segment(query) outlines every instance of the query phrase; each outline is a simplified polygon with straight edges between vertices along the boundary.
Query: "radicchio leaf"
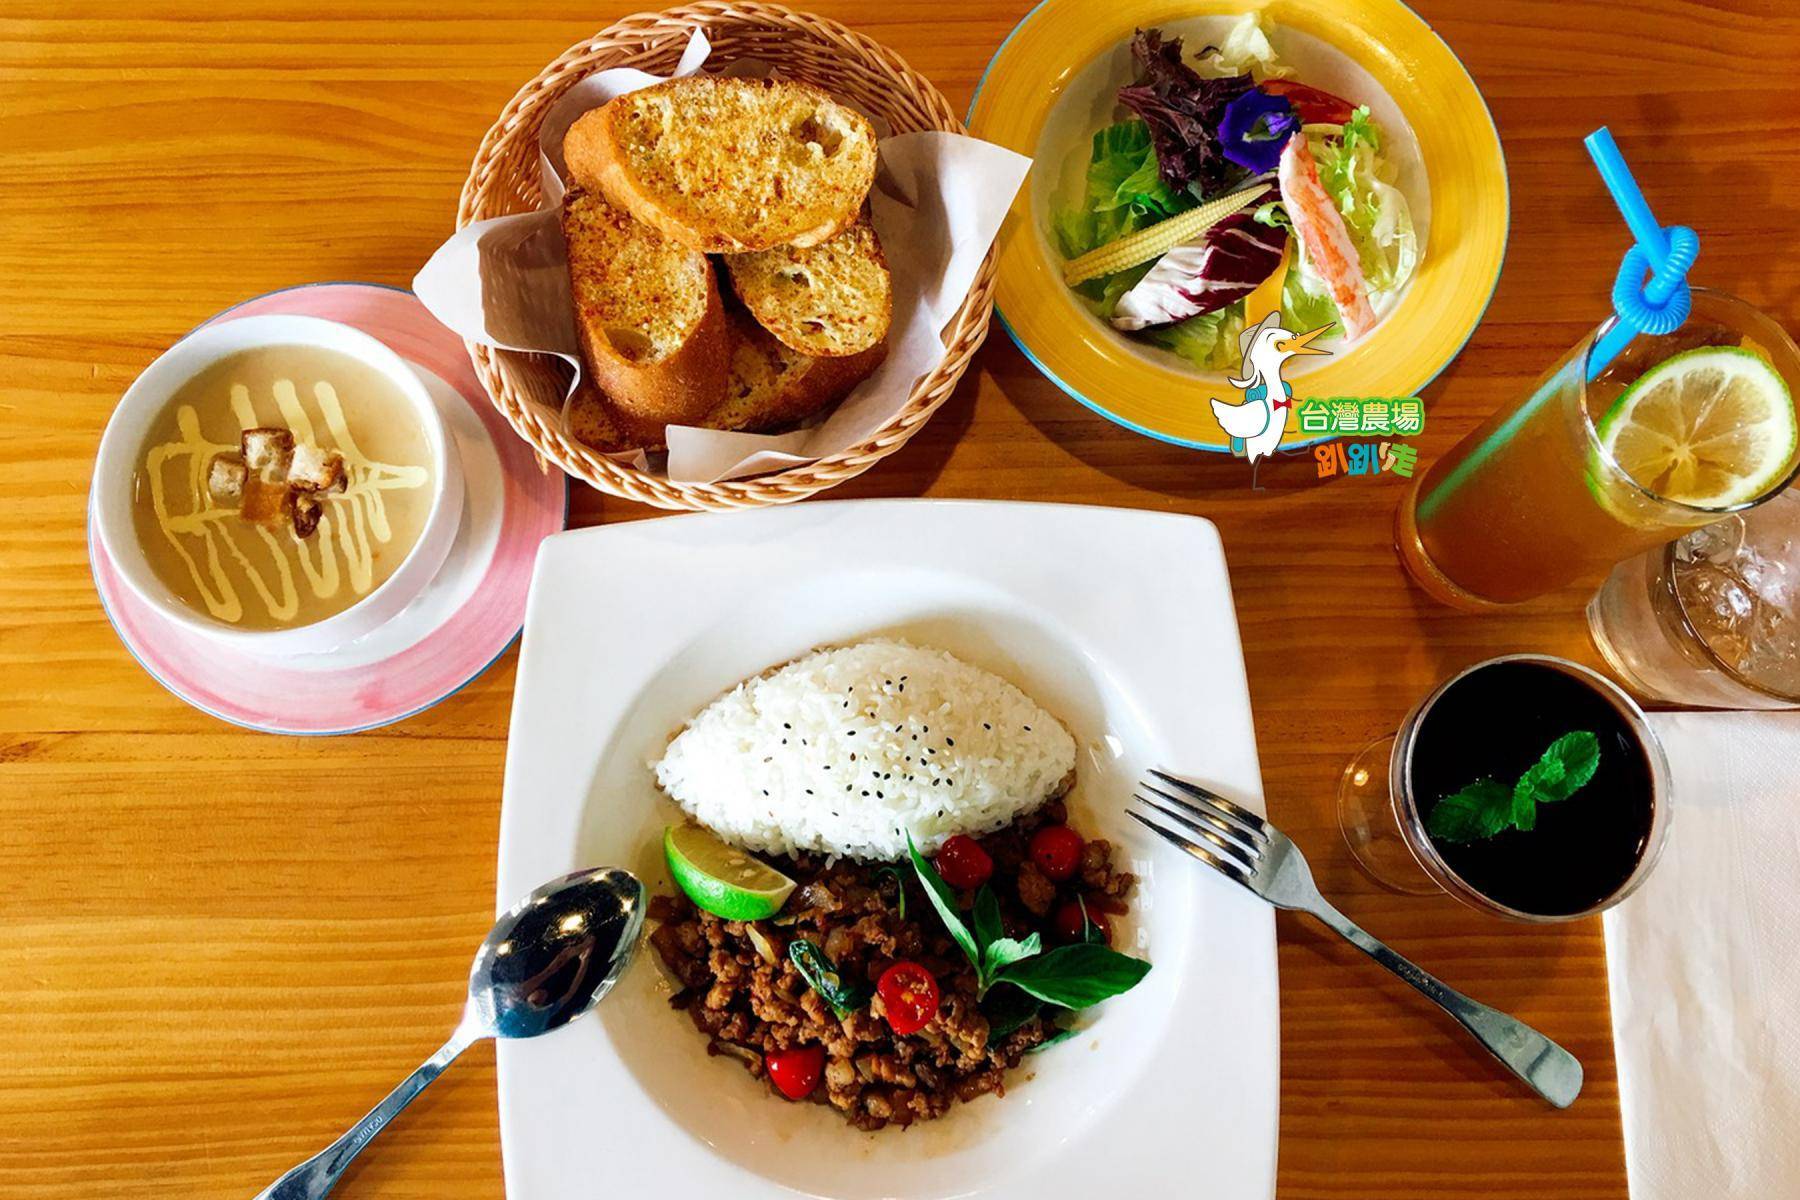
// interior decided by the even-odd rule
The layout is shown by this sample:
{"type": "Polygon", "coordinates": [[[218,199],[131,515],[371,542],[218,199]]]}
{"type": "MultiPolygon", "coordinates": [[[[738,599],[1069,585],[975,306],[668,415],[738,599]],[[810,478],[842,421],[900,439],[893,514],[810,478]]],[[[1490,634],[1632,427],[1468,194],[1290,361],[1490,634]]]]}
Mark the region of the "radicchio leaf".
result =
{"type": "Polygon", "coordinates": [[[1211,79],[1203,78],[1182,60],[1181,38],[1164,39],[1159,30],[1138,30],[1134,36],[1131,49],[1140,69],[1139,79],[1119,90],[1117,101],[1145,121],[1151,131],[1161,176],[1171,188],[1180,189],[1196,183],[1204,196],[1223,190],[1229,178],[1242,172],[1222,156],[1217,132],[1228,105],[1255,85],[1249,74],[1211,79]]]}
{"type": "Polygon", "coordinates": [[[1170,250],[1115,306],[1112,321],[1117,328],[1135,330],[1169,324],[1220,309],[1245,297],[1273,273],[1280,262],[1289,236],[1286,228],[1257,221],[1253,211],[1239,211],[1211,226],[1200,239],[1170,250]]]}

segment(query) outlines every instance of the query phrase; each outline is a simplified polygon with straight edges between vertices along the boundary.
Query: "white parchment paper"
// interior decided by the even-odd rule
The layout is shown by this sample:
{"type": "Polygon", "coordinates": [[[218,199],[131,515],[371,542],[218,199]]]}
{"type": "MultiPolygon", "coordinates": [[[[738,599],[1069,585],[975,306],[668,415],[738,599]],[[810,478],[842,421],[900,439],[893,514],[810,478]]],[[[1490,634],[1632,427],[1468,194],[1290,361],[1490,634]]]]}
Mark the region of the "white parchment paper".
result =
{"type": "Polygon", "coordinates": [[[1630,1195],[1636,1200],[1772,1200],[1800,1195],[1800,902],[1800,713],[1654,713],[1650,720],[1664,744],[1673,777],[1671,821],[1664,856],[1639,891],[1603,917],[1630,1195]]]}
{"type": "MultiPolygon", "coordinates": [[[[743,434],[670,425],[666,472],[675,482],[704,483],[785,469],[845,450],[879,432],[904,406],[915,382],[944,356],[941,332],[959,309],[1031,163],[1026,157],[967,136],[923,131],[882,138],[870,215],[894,276],[894,313],[885,363],[817,425],[780,435],[743,434]]],[[[534,212],[474,222],[442,244],[414,279],[413,290],[435,317],[462,337],[500,350],[551,353],[570,363],[572,396],[581,367],[559,210],[565,186],[561,147],[564,134],[579,116],[618,95],[664,80],[630,68],[598,72],[572,87],[547,115],[539,138],[544,204],[534,212]]],[[[711,47],[697,31],[684,51],[675,76],[693,74],[705,63],[711,47]]],[[[729,73],[769,73],[763,64],[737,63],[729,73]]],[[[644,468],[651,460],[640,454],[615,456],[644,468]]]]}

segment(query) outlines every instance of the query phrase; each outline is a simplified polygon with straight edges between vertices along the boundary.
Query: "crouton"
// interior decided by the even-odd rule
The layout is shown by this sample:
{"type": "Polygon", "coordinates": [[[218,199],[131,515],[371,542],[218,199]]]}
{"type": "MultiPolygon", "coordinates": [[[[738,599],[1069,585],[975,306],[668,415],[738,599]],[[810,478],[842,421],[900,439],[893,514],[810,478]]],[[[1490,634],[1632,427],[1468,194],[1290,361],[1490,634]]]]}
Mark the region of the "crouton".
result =
{"type": "Polygon", "coordinates": [[[207,491],[213,502],[221,508],[237,508],[241,505],[248,472],[247,466],[241,457],[235,454],[223,453],[214,456],[209,464],[207,478],[207,491]]]}
{"type": "Polygon", "coordinates": [[[343,491],[345,484],[345,464],[343,456],[335,450],[326,450],[313,444],[302,444],[295,447],[287,473],[287,483],[296,490],[316,492],[343,491]]]}
{"type": "Polygon", "coordinates": [[[283,521],[287,506],[287,500],[290,490],[284,481],[272,482],[257,474],[249,474],[244,485],[240,514],[243,519],[252,523],[268,526],[277,526],[283,521]]]}
{"type": "Polygon", "coordinates": [[[294,448],[294,438],[287,429],[268,427],[244,429],[241,439],[241,454],[249,472],[259,475],[266,482],[285,481],[294,448]]]}

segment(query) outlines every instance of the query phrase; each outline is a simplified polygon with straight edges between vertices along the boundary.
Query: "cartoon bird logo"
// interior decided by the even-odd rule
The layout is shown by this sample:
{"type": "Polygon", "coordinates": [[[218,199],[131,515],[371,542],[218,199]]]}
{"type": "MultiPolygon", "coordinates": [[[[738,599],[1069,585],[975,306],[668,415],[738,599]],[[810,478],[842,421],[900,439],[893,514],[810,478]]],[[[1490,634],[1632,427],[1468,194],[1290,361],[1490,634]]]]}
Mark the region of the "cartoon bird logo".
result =
{"type": "Polygon", "coordinates": [[[1244,391],[1244,401],[1234,405],[1213,397],[1211,404],[1218,422],[1232,439],[1233,453],[1245,453],[1254,469],[1259,460],[1273,453],[1284,436],[1293,388],[1280,377],[1287,360],[1298,355],[1326,355],[1330,352],[1309,344],[1330,329],[1329,325],[1297,335],[1281,326],[1279,312],[1272,312],[1239,335],[1243,377],[1228,377],[1229,384],[1244,391]]]}

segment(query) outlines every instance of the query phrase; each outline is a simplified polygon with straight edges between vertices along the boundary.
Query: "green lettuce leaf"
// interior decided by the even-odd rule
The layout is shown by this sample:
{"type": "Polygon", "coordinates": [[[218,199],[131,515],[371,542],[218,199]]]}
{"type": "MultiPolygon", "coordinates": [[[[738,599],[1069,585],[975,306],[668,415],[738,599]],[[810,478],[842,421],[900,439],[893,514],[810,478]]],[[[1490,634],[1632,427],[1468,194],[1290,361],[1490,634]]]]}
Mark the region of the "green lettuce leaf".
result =
{"type": "Polygon", "coordinates": [[[1205,370],[1214,371],[1230,370],[1238,366],[1238,336],[1244,329],[1244,303],[1239,301],[1213,312],[1202,314],[1168,326],[1148,328],[1137,332],[1143,339],[1177,354],[1205,370]]]}
{"type": "MultiPolygon", "coordinates": [[[[1052,214],[1051,234],[1064,259],[1075,258],[1198,204],[1191,194],[1169,188],[1160,176],[1148,126],[1133,118],[1103,128],[1093,135],[1091,160],[1086,172],[1084,191],[1078,203],[1060,208],[1052,214]]],[[[1147,263],[1078,285],[1075,290],[1094,304],[1101,318],[1109,318],[1118,299],[1144,276],[1154,263],[1147,263]]]]}
{"type": "Polygon", "coordinates": [[[1308,290],[1308,280],[1300,270],[1290,269],[1284,281],[1281,302],[1286,326],[1298,333],[1338,322],[1340,314],[1333,300],[1327,294],[1308,290]]]}
{"type": "Polygon", "coordinates": [[[1268,78],[1284,78],[1292,75],[1293,71],[1280,61],[1271,43],[1259,13],[1251,12],[1240,17],[1214,49],[1200,58],[1198,65],[1202,74],[1220,76],[1250,74],[1259,82],[1268,78]]]}

